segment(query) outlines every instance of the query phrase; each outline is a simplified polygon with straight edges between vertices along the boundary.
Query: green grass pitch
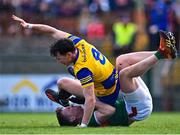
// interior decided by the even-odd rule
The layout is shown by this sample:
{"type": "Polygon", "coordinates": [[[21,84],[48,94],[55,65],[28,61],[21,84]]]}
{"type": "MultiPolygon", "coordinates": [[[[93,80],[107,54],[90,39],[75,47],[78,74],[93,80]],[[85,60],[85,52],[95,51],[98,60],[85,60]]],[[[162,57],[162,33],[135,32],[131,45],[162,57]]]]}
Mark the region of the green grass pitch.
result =
{"type": "Polygon", "coordinates": [[[132,134],[180,134],[180,113],[176,112],[177,113],[157,113],[153,112],[151,116],[147,119],[143,121],[137,122],[133,124],[129,127],[119,127],[121,126],[113,127],[89,128],[79,129],[81,128],[73,127],[60,127],[56,119],[55,113],[0,113],[0,134],[127,134],[125,133],[132,134]]]}

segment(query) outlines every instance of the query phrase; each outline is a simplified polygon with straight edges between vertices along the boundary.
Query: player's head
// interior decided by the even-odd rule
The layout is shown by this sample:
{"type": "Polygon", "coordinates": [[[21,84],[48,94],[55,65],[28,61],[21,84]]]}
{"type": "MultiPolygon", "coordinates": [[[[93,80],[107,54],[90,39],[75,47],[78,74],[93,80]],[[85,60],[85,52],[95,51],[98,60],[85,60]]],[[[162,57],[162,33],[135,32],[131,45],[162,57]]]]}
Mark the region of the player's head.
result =
{"type": "Polygon", "coordinates": [[[69,106],[62,109],[63,108],[57,108],[56,110],[56,114],[58,121],[61,126],[76,126],[81,122],[83,115],[83,108],[80,106],[69,106]]]}
{"type": "Polygon", "coordinates": [[[66,38],[62,39],[61,39],[56,42],[52,45],[51,44],[50,51],[51,56],[55,57],[58,62],[64,64],[64,65],[68,65],[72,63],[73,62],[74,62],[76,54],[75,56],[75,50],[76,50],[74,46],[74,43],[70,40],[66,38]]]}

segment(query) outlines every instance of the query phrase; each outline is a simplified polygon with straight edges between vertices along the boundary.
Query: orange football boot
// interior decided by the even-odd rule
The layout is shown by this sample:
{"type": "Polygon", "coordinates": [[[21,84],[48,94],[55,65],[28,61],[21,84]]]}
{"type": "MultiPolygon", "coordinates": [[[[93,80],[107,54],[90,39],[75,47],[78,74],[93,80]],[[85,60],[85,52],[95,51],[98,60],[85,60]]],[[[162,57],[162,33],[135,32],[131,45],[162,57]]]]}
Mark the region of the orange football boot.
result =
{"type": "Polygon", "coordinates": [[[177,50],[175,45],[176,43],[175,38],[172,32],[159,31],[160,37],[160,45],[158,51],[162,52],[160,53],[163,54],[164,58],[169,59],[175,59],[177,54],[177,50]]]}

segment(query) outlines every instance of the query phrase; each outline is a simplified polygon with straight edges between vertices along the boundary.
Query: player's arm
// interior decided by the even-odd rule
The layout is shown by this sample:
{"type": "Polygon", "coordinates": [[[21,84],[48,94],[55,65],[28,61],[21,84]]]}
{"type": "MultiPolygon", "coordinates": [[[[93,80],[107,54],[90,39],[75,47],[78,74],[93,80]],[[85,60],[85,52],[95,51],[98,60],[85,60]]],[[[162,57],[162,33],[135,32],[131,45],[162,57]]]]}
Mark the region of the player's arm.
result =
{"type": "Polygon", "coordinates": [[[93,84],[89,86],[85,88],[84,88],[83,92],[85,99],[84,108],[84,112],[81,125],[82,127],[84,126],[85,128],[87,124],[88,125],[89,122],[91,117],[94,110],[96,101],[94,91],[94,84],[93,84]]]}
{"type": "Polygon", "coordinates": [[[80,81],[83,88],[83,94],[85,99],[84,108],[84,112],[81,125],[79,126],[81,127],[85,127],[87,126],[92,115],[93,111],[95,107],[95,103],[96,101],[95,96],[94,89],[93,74],[89,68],[85,67],[83,68],[81,68],[76,74],[77,79],[80,81]]]}
{"type": "Polygon", "coordinates": [[[12,15],[12,19],[16,21],[24,28],[29,28],[35,30],[36,30],[43,33],[43,34],[47,34],[51,36],[56,39],[66,38],[69,34],[63,31],[57,29],[48,25],[40,24],[34,24],[28,23],[24,20],[14,15],[12,15]]]}

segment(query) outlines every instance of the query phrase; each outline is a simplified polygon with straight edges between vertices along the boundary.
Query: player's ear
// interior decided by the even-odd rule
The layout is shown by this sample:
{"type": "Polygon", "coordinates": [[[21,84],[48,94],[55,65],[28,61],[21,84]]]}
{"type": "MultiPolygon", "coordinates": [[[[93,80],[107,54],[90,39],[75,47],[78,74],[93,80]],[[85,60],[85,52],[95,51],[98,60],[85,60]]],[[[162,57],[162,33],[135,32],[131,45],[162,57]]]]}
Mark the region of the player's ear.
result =
{"type": "Polygon", "coordinates": [[[72,54],[72,52],[68,52],[67,51],[66,56],[70,57],[72,54]]]}

